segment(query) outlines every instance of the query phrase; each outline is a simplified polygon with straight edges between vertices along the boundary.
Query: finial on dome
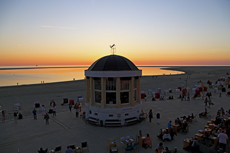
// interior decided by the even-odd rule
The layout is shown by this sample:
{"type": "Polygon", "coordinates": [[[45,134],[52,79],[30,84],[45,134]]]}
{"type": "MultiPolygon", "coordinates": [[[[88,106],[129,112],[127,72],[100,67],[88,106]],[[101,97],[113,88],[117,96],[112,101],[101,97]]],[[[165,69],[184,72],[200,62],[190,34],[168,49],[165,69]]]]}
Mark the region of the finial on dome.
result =
{"type": "Polygon", "coordinates": [[[116,48],[115,44],[111,45],[110,46],[112,55],[113,53],[113,56],[115,52],[116,54],[116,48]]]}

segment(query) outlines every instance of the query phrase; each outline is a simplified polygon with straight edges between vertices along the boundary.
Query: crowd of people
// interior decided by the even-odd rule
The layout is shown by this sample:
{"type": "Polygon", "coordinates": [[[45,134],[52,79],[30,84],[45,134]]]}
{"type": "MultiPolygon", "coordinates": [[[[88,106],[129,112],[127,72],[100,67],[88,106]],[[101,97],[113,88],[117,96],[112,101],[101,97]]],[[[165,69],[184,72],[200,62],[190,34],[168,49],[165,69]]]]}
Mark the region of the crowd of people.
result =
{"type": "MultiPolygon", "coordinates": [[[[50,124],[49,123],[49,114],[53,114],[53,116],[56,116],[56,104],[54,100],[51,100],[50,105],[51,106],[53,107],[48,109],[50,110],[46,111],[45,105],[42,105],[41,110],[41,115],[45,117],[44,118],[46,121],[46,125],[50,124]]],[[[19,112],[19,110],[16,110],[13,112],[14,122],[17,123],[17,120],[23,119],[23,117],[22,113],[19,112]]],[[[76,113],[76,117],[80,116],[79,115],[78,112],[81,112],[82,103],[80,102],[79,102],[75,104],[74,107],[76,113]]],[[[2,115],[2,122],[5,122],[6,120],[6,110],[3,110],[1,111],[2,115]]],[[[37,111],[35,107],[32,112],[32,113],[34,120],[37,120],[37,111]]],[[[71,112],[72,104],[72,103],[67,104],[69,105],[69,109],[71,112]]],[[[84,116],[84,113],[83,114],[84,116]]]]}

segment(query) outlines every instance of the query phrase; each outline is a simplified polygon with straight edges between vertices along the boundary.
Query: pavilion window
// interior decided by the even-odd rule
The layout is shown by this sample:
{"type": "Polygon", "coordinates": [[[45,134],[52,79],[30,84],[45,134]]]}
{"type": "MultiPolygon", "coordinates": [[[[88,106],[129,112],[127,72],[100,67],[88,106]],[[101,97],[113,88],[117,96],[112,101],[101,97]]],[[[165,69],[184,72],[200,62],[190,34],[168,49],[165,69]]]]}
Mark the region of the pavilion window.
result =
{"type": "Polygon", "coordinates": [[[94,89],[95,103],[101,103],[101,79],[99,78],[94,78],[94,89]]]}
{"type": "Polygon", "coordinates": [[[125,78],[121,78],[120,85],[120,96],[121,104],[125,104],[129,103],[130,99],[129,101],[130,98],[128,97],[130,96],[129,94],[130,82],[131,78],[129,77],[125,78]]]}
{"type": "Polygon", "coordinates": [[[106,78],[106,104],[116,104],[116,78],[106,78]]]}
{"type": "Polygon", "coordinates": [[[95,91],[95,103],[101,103],[101,92],[99,91],[95,91]]]}
{"type": "Polygon", "coordinates": [[[137,79],[139,79],[135,77],[134,80],[134,90],[133,88],[134,92],[134,98],[133,96],[135,103],[137,100],[137,79]]]}

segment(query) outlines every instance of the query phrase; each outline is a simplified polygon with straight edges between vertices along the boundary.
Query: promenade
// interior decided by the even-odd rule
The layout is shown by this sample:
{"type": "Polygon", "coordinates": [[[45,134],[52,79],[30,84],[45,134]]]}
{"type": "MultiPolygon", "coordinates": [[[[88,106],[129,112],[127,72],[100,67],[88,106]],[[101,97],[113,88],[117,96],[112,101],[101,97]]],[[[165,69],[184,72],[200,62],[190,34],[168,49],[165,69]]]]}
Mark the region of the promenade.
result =
{"type": "MultiPolygon", "coordinates": [[[[204,129],[207,122],[214,118],[218,109],[222,107],[226,110],[230,109],[230,97],[226,97],[224,92],[220,98],[218,93],[214,93],[214,89],[208,89],[208,91],[212,92],[212,102],[216,104],[207,109],[211,116],[204,118],[197,118],[198,122],[191,122],[189,125],[189,131],[186,135],[179,133],[174,138],[174,140],[164,142],[156,137],[161,128],[166,128],[169,120],[173,122],[175,118],[189,115],[192,113],[196,115],[204,111],[204,101],[199,99],[188,101],[181,101],[181,99],[176,99],[175,89],[182,84],[184,84],[185,75],[179,75],[177,76],[158,76],[158,78],[146,77],[142,77],[141,85],[141,90],[147,94],[147,101],[142,100],[142,109],[147,113],[151,108],[153,111],[154,117],[151,124],[148,119],[140,123],[134,125],[121,127],[102,127],[89,124],[83,119],[79,117],[75,117],[75,110],[69,111],[68,106],[61,106],[62,99],[66,97],[70,99],[74,99],[81,94],[84,98],[84,81],[51,84],[47,84],[45,88],[41,85],[25,86],[18,87],[0,88],[0,103],[3,109],[5,108],[7,112],[7,116],[12,116],[7,118],[6,122],[0,122],[0,133],[1,137],[0,142],[0,153],[19,153],[32,153],[36,153],[40,147],[51,150],[58,146],[62,146],[62,152],[64,153],[67,145],[71,145],[80,146],[82,141],[87,141],[89,148],[89,152],[94,153],[108,153],[108,139],[113,139],[117,142],[118,152],[125,153],[125,145],[120,143],[120,137],[129,136],[135,138],[140,129],[145,137],[148,132],[152,140],[153,147],[146,149],[139,147],[139,152],[144,153],[148,153],[153,152],[158,143],[163,142],[164,147],[168,147],[170,150],[177,147],[178,152],[188,152],[183,149],[183,139],[194,137],[198,130],[204,129]],[[33,102],[38,100],[47,107],[46,109],[50,108],[49,103],[51,98],[55,99],[57,106],[57,116],[53,117],[50,113],[50,124],[46,125],[41,114],[41,108],[38,108],[38,120],[34,120],[32,114],[33,106],[33,102]],[[156,89],[159,88],[165,89],[172,88],[173,92],[174,100],[155,101],[151,101],[151,95],[148,95],[148,89],[156,89]],[[13,114],[8,114],[13,112],[13,104],[17,102],[21,103],[22,109],[19,111],[25,114],[23,120],[18,120],[16,124],[13,119],[13,114]],[[157,121],[155,117],[156,112],[160,112],[161,116],[160,125],[157,125],[157,121]]],[[[199,76],[195,77],[191,75],[190,82],[187,83],[191,87],[197,83],[199,76]]],[[[205,76],[203,79],[205,86],[208,78],[205,76]]],[[[227,152],[230,152],[229,143],[227,144],[227,152]]],[[[196,74],[204,73],[208,75],[207,72],[200,72],[196,74]]],[[[217,78],[217,76],[213,74],[212,78],[217,78]]]]}

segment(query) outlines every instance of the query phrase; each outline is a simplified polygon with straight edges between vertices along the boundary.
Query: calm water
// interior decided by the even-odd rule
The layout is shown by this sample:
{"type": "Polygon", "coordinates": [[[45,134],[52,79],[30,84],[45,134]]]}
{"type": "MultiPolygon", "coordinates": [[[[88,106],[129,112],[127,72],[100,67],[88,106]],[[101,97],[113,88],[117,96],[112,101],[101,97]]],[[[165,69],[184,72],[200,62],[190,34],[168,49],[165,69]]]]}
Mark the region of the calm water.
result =
{"type": "MultiPolygon", "coordinates": [[[[28,84],[39,84],[44,81],[44,83],[57,82],[76,80],[79,80],[84,79],[84,70],[88,69],[88,66],[81,66],[77,67],[69,66],[61,67],[58,66],[54,67],[3,67],[5,68],[9,68],[6,70],[2,68],[1,66],[0,70],[0,86],[10,86],[28,84]]],[[[175,74],[180,74],[184,72],[179,71],[165,70],[159,69],[163,67],[137,67],[142,70],[142,74],[143,76],[148,75],[161,75],[166,74],[164,75],[175,74]]]]}

